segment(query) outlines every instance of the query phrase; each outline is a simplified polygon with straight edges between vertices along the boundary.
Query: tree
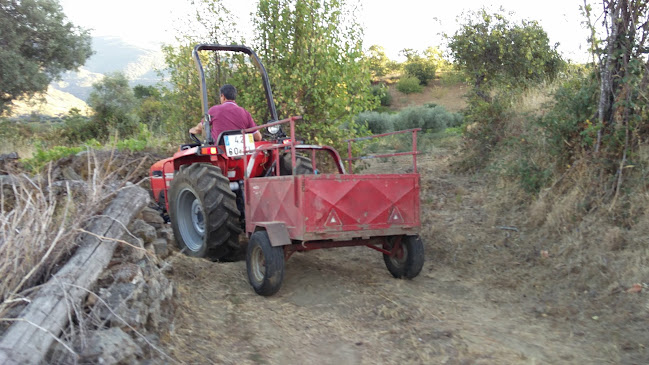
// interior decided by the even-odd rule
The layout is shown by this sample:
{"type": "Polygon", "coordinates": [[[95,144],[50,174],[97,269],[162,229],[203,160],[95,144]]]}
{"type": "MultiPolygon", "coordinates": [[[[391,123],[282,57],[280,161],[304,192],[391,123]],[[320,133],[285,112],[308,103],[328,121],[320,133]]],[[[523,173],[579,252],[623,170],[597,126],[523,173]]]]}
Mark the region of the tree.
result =
{"type": "Polygon", "coordinates": [[[109,74],[100,82],[93,84],[93,90],[90,95],[88,100],[88,104],[95,112],[93,119],[94,127],[97,131],[96,135],[99,139],[108,137],[109,133],[116,132],[122,137],[129,136],[137,131],[139,119],[136,113],[137,100],[133,92],[128,83],[126,76],[122,73],[118,72],[119,73],[109,74]]]}
{"type": "Polygon", "coordinates": [[[0,113],[9,109],[12,101],[46,91],[49,84],[65,71],[78,69],[92,55],[91,40],[88,31],[75,26],[66,19],[57,0],[30,0],[14,1],[2,0],[0,4],[0,113]]]}
{"type": "Polygon", "coordinates": [[[500,13],[489,14],[485,9],[466,14],[459,30],[452,36],[445,35],[455,63],[473,80],[474,92],[486,101],[490,100],[489,91],[494,85],[503,84],[514,86],[523,86],[530,81],[538,81],[544,78],[553,78],[559,71],[562,61],[556,49],[557,45],[550,46],[547,34],[536,21],[523,20],[520,24],[511,23],[504,14],[500,13]]]}
{"type": "Polygon", "coordinates": [[[387,56],[383,47],[377,45],[373,45],[369,47],[369,48],[365,56],[367,60],[369,68],[372,73],[374,77],[378,77],[385,76],[390,72],[398,68],[398,64],[394,61],[390,60],[387,56]]]}
{"type": "Polygon", "coordinates": [[[436,54],[432,48],[426,50],[426,57],[422,57],[418,52],[412,49],[403,49],[401,52],[406,58],[404,69],[407,75],[418,78],[420,85],[427,85],[430,80],[434,78],[438,62],[435,58],[436,54]]]}
{"type": "MultiPolygon", "coordinates": [[[[354,130],[344,130],[343,125],[352,121],[353,116],[362,111],[371,109],[378,104],[378,99],[370,94],[371,73],[362,51],[362,30],[354,20],[356,15],[347,6],[344,0],[259,0],[255,18],[256,40],[255,47],[265,63],[271,82],[280,117],[302,115],[305,121],[298,124],[298,130],[306,139],[327,144],[338,144],[354,130]]],[[[253,107],[257,121],[267,119],[261,84],[239,78],[242,102],[253,107]]]]}
{"type": "MultiPolygon", "coordinates": [[[[606,30],[606,38],[602,43],[593,37],[591,40],[595,53],[599,60],[599,71],[600,83],[597,113],[597,139],[594,149],[595,154],[606,152],[609,158],[615,157],[618,162],[615,170],[617,177],[613,185],[616,199],[619,194],[625,169],[630,153],[637,149],[639,143],[649,137],[649,127],[647,123],[649,100],[646,93],[649,83],[649,61],[647,57],[649,50],[649,6],[646,0],[602,0],[604,12],[602,16],[606,30]]],[[[592,7],[585,6],[586,15],[590,17],[592,7]]],[[[589,21],[594,34],[594,29],[589,21]]]]}
{"type": "MultiPolygon", "coordinates": [[[[190,22],[193,26],[186,29],[192,29],[181,34],[177,39],[179,44],[175,46],[165,45],[162,50],[165,57],[166,68],[162,74],[166,83],[172,86],[168,88],[163,88],[163,119],[162,124],[171,138],[182,138],[188,136],[188,129],[198,123],[202,117],[200,94],[200,83],[197,69],[192,57],[192,51],[194,46],[199,43],[205,43],[230,44],[235,43],[233,35],[236,31],[232,16],[228,9],[223,6],[221,0],[196,0],[191,2],[196,11],[190,22]],[[195,24],[200,25],[197,30],[195,24]]],[[[229,58],[212,53],[203,57],[202,61],[205,72],[209,100],[212,105],[219,102],[219,88],[231,74],[229,58]]]]}

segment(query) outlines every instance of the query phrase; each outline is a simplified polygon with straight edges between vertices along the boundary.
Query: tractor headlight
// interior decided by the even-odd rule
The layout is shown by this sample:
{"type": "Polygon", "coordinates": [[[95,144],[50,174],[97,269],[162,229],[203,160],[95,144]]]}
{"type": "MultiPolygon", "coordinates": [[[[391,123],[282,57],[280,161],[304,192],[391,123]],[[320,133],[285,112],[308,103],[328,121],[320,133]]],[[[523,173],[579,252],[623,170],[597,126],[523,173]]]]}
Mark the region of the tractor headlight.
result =
{"type": "Polygon", "coordinates": [[[275,125],[267,128],[267,130],[269,133],[274,135],[275,134],[279,133],[280,129],[280,127],[279,125],[275,125]]]}

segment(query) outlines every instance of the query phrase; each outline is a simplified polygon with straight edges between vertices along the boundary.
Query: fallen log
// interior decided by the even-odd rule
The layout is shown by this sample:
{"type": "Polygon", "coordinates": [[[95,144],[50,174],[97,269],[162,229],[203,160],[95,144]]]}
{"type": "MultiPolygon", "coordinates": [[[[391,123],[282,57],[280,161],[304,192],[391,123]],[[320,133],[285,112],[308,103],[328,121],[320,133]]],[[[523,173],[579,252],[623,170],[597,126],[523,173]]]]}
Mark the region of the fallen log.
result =
{"type": "Polygon", "coordinates": [[[50,347],[66,327],[74,305],[80,305],[112,257],[117,243],[113,240],[121,237],[129,223],[149,201],[149,194],[139,186],[129,186],[120,191],[102,215],[94,217],[86,230],[94,234],[84,234],[80,239],[80,246],[70,260],[41,288],[36,296],[20,315],[0,340],[0,364],[42,364],[50,347]]]}

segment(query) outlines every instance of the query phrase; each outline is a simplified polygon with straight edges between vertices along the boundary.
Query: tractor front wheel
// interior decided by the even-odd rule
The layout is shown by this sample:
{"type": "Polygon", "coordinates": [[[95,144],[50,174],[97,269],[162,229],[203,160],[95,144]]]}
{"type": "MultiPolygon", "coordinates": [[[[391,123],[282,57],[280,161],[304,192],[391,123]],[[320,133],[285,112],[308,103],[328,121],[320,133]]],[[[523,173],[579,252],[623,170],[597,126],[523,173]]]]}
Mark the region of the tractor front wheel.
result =
{"type": "Polygon", "coordinates": [[[257,294],[264,296],[270,296],[276,293],[281,287],[284,275],[284,252],[283,247],[279,246],[275,247],[271,245],[269,237],[266,231],[257,231],[251,235],[248,245],[246,259],[248,279],[251,285],[257,294]]]}
{"type": "Polygon", "coordinates": [[[392,250],[396,244],[396,237],[389,237],[384,245],[384,249],[395,252],[391,255],[383,254],[385,264],[389,272],[396,278],[404,278],[411,279],[417,276],[422,269],[424,261],[424,251],[423,244],[419,236],[402,236],[399,246],[396,250],[392,250]]]}
{"type": "Polygon", "coordinates": [[[186,254],[190,256],[207,258],[211,260],[235,260],[241,251],[238,236],[242,232],[239,222],[240,213],[236,205],[236,195],[230,190],[229,181],[222,173],[219,167],[203,163],[198,163],[182,167],[172,180],[169,192],[169,213],[176,242],[180,249],[186,254]]]}

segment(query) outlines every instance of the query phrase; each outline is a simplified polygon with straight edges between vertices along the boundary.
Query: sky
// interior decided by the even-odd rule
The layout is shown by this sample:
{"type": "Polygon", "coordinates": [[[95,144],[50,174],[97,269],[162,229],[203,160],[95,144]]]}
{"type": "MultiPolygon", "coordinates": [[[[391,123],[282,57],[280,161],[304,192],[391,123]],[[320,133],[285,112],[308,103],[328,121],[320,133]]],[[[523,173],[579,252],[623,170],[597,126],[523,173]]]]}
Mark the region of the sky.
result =
{"type": "MultiPolygon", "coordinates": [[[[456,18],[467,10],[476,10],[485,5],[484,0],[431,1],[419,0],[360,0],[360,9],[357,20],[364,28],[364,48],[374,44],[383,46],[388,56],[394,60],[402,61],[399,51],[406,48],[422,51],[431,46],[441,47],[443,43],[442,33],[453,34],[457,26],[456,18]]],[[[136,45],[156,49],[163,43],[173,43],[179,17],[187,19],[189,0],[59,0],[64,12],[74,24],[91,30],[92,36],[116,36],[136,45]]],[[[587,58],[587,31],[582,24],[584,20],[579,9],[584,0],[554,0],[536,1],[514,0],[493,0],[487,9],[496,10],[501,7],[514,14],[513,19],[537,20],[548,34],[551,44],[560,43],[559,51],[565,58],[578,62],[585,62],[587,58]]],[[[254,11],[256,0],[223,0],[226,7],[235,15],[237,24],[242,25],[250,22],[250,13],[254,11]]]]}

